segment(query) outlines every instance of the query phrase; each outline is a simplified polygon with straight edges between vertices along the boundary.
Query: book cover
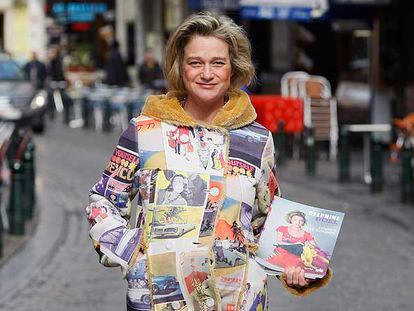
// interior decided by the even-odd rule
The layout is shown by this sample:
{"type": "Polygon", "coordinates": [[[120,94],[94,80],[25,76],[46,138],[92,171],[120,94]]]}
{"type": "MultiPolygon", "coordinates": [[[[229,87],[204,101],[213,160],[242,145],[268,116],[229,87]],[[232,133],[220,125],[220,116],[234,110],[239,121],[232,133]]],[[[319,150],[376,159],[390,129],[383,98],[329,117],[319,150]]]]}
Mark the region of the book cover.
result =
{"type": "Polygon", "coordinates": [[[267,274],[279,274],[284,271],[284,268],[291,266],[301,266],[305,271],[305,277],[310,278],[320,278],[325,275],[329,265],[344,217],[344,213],[311,206],[276,197],[272,203],[271,208],[259,240],[259,249],[255,260],[264,267],[267,274]]]}

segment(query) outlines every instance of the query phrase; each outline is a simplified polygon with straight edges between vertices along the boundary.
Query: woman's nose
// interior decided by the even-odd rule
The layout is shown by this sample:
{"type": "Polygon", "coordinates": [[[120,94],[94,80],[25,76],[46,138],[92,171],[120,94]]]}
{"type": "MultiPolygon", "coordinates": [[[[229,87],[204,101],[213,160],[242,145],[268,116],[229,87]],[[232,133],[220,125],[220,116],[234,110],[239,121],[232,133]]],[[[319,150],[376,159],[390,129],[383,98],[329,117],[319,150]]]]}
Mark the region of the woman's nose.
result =
{"type": "Polygon", "coordinates": [[[208,80],[210,80],[213,76],[212,70],[211,69],[209,65],[207,65],[203,67],[203,72],[202,70],[201,78],[208,80]]]}

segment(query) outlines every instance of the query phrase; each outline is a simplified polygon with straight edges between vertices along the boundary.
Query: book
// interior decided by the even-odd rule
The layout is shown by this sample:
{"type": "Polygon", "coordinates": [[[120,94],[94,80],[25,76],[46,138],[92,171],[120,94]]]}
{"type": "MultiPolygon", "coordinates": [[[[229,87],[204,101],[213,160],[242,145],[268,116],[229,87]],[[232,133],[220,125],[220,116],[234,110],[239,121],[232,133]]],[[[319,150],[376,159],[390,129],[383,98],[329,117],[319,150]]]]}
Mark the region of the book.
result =
{"type": "Polygon", "coordinates": [[[305,277],[313,279],[317,278],[321,278],[326,274],[342,224],[345,215],[344,213],[311,206],[276,197],[271,204],[271,209],[264,224],[264,228],[258,242],[259,246],[256,261],[263,267],[267,274],[272,275],[277,275],[283,272],[285,267],[294,266],[299,266],[303,268],[305,272],[305,277]]]}

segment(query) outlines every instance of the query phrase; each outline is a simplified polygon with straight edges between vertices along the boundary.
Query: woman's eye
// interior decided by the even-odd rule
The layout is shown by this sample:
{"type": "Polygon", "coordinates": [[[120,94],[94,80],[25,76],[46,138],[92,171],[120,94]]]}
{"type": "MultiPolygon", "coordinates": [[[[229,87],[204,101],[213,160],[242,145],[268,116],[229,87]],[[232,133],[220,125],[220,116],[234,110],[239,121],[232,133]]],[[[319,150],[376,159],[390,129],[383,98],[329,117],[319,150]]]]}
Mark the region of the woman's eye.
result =
{"type": "Polygon", "coordinates": [[[202,64],[200,62],[196,61],[193,61],[189,62],[189,65],[192,66],[199,66],[202,64]]]}
{"type": "Polygon", "coordinates": [[[217,61],[213,63],[213,65],[218,66],[224,66],[225,64],[225,62],[221,61],[217,61]]]}

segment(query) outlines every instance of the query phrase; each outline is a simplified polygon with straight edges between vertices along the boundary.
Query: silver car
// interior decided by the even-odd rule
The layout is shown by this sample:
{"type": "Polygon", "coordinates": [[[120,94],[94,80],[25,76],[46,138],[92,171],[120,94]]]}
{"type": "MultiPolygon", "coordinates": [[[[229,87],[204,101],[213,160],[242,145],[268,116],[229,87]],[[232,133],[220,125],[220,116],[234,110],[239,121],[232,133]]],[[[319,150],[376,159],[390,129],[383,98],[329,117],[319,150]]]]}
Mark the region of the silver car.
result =
{"type": "Polygon", "coordinates": [[[0,120],[6,120],[15,122],[19,126],[32,126],[35,131],[40,132],[44,130],[45,124],[46,100],[46,91],[42,90],[36,90],[34,86],[26,78],[24,72],[20,66],[6,55],[0,55],[0,120]]]}

